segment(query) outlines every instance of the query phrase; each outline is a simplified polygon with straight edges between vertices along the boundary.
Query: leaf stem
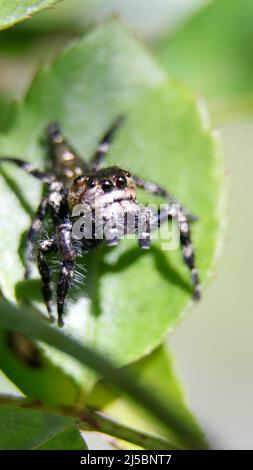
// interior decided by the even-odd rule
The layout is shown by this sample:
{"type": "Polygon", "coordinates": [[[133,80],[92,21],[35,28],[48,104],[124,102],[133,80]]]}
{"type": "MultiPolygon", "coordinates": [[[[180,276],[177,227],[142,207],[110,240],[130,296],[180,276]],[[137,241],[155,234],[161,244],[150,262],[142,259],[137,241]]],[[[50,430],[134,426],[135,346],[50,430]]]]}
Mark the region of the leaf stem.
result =
{"type": "Polygon", "coordinates": [[[120,424],[116,422],[110,418],[98,412],[94,411],[89,411],[85,410],[83,415],[84,423],[91,422],[91,430],[103,433],[114,437],[118,439],[133,443],[134,444],[145,449],[158,450],[174,450],[181,448],[172,443],[158,437],[154,436],[138,431],[126,426],[120,424]]]}
{"type": "Polygon", "coordinates": [[[165,440],[155,436],[135,430],[131,428],[118,423],[100,412],[89,408],[77,408],[66,406],[54,406],[41,403],[43,402],[31,401],[22,397],[14,397],[7,395],[0,395],[0,406],[9,405],[34,410],[38,410],[46,412],[70,417],[75,419],[77,427],[82,430],[103,433],[124,441],[132,443],[137,446],[145,449],[156,450],[174,450],[181,448],[165,440]]]}

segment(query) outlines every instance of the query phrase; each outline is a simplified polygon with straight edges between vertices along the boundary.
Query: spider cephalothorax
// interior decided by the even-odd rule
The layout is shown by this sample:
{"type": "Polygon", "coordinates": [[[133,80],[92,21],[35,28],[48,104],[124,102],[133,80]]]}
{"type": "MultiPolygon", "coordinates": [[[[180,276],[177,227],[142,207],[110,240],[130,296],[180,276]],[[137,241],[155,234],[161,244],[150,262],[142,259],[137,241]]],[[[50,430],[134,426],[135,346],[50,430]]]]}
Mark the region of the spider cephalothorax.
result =
{"type": "Polygon", "coordinates": [[[84,253],[97,247],[100,243],[104,242],[108,245],[116,245],[125,234],[136,234],[140,248],[148,249],[150,245],[151,232],[170,218],[176,219],[179,229],[183,258],[191,273],[195,299],[200,299],[200,288],[198,272],[195,266],[193,247],[191,242],[189,222],[194,219],[167,190],[154,183],[146,181],[132,174],[128,171],[115,166],[103,169],[102,165],[112,137],[121,124],[120,118],[103,137],[94,155],[89,163],[80,158],[64,138],[58,125],[54,123],[49,125],[47,129],[47,137],[50,157],[52,162],[50,172],[44,172],[36,169],[29,163],[17,158],[2,157],[0,161],[13,163],[40,180],[47,185],[46,195],[42,200],[34,217],[27,237],[26,254],[26,265],[25,276],[30,277],[33,260],[34,244],[36,248],[38,269],[42,280],[43,294],[49,315],[53,319],[51,271],[46,258],[49,253],[58,253],[61,260],[57,290],[57,304],[58,324],[63,326],[63,319],[65,300],[71,285],[74,280],[74,270],[76,257],[80,250],[84,253]],[[137,202],[136,190],[137,186],[152,194],[165,198],[167,205],[155,212],[146,206],[142,206],[137,202]],[[46,240],[39,240],[43,222],[49,211],[56,230],[46,240]],[[78,219],[81,213],[83,218],[78,219]]]}
{"type": "Polygon", "coordinates": [[[77,177],[73,182],[69,190],[68,201],[70,208],[79,203],[86,203],[94,208],[96,204],[106,207],[106,206],[116,202],[129,201],[136,202],[136,185],[129,172],[121,169],[115,166],[109,168],[100,170],[77,177]]]}
{"type": "Polygon", "coordinates": [[[72,219],[75,214],[80,215],[77,209],[83,210],[86,217],[83,220],[85,239],[105,239],[107,245],[113,245],[117,244],[122,236],[128,233],[134,233],[139,209],[136,199],[136,186],[134,181],[129,172],[115,166],[108,168],[92,172],[92,173],[77,177],[73,182],[68,192],[68,204],[69,210],[72,210],[72,219]],[[132,224],[132,231],[130,228],[130,221],[132,224]]]}

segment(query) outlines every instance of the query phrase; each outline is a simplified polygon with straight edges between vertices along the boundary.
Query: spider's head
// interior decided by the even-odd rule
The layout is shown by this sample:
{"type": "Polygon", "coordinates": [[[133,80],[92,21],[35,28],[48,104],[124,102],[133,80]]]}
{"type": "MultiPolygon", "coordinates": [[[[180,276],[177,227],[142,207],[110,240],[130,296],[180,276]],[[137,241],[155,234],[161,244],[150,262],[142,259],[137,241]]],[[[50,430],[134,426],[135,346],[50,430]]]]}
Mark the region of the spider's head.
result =
{"type": "Polygon", "coordinates": [[[119,168],[119,167],[114,166],[109,168],[103,169],[88,175],[82,175],[77,177],[73,182],[70,188],[68,201],[71,209],[78,204],[88,204],[92,209],[98,206],[102,208],[110,206],[117,203],[135,203],[136,199],[136,186],[129,172],[119,168]]]}

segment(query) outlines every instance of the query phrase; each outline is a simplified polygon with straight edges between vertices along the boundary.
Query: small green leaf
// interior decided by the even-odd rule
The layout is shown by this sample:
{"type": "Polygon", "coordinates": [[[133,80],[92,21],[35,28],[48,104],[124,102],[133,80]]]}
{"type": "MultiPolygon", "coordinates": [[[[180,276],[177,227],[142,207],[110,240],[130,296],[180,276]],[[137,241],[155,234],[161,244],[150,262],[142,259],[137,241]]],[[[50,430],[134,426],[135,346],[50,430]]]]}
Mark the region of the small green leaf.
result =
{"type": "Polygon", "coordinates": [[[83,438],[78,430],[74,428],[68,428],[56,436],[46,442],[41,446],[35,450],[89,450],[83,438]]]}
{"type": "MultiPolygon", "coordinates": [[[[0,407],[0,450],[29,450],[38,448],[45,445],[49,441],[56,438],[62,433],[76,424],[74,419],[40,411],[20,408],[18,406],[2,405],[0,407]]],[[[58,440],[58,445],[60,445],[60,440],[58,440]]],[[[72,436],[76,438],[76,435],[72,436]]]]}
{"type": "MultiPolygon", "coordinates": [[[[160,346],[150,354],[139,361],[127,367],[127,370],[135,374],[140,385],[147,388],[151,386],[155,394],[170,407],[177,410],[180,421],[188,423],[194,433],[199,434],[200,441],[205,439],[203,434],[195,418],[189,410],[184,391],[180,380],[176,371],[173,358],[166,346],[160,346]]],[[[118,421],[135,429],[145,431],[149,433],[159,433],[159,430],[154,422],[141,410],[121,395],[113,392],[107,387],[105,382],[101,381],[95,386],[88,399],[88,404],[100,409],[107,414],[118,421]]],[[[180,437],[174,442],[180,446],[180,437]]],[[[175,440],[173,428],[171,438],[175,440]]]]}
{"type": "MultiPolygon", "coordinates": [[[[67,137],[82,156],[88,158],[92,155],[101,136],[116,117],[122,114],[126,116],[125,124],[119,133],[108,157],[107,164],[116,164],[148,179],[157,181],[175,194],[200,220],[193,226],[193,238],[197,254],[197,264],[200,269],[201,281],[205,281],[212,265],[220,235],[222,216],[220,204],[221,196],[222,174],[219,156],[209,128],[205,127],[195,98],[182,86],[170,81],[145,50],[115,22],[96,31],[64,51],[52,65],[45,68],[38,74],[18,115],[12,131],[0,141],[2,153],[22,156],[40,167],[45,166],[45,156],[39,144],[45,126],[52,120],[59,120],[67,137]]],[[[192,291],[189,273],[183,263],[180,250],[170,251],[161,250],[161,240],[155,240],[151,251],[145,254],[138,249],[136,241],[123,240],[117,248],[109,250],[103,248],[84,257],[82,262],[87,270],[83,283],[72,291],[73,304],[69,306],[64,331],[115,359],[120,366],[138,359],[156,347],[182,316],[183,312],[192,299],[192,291]]],[[[0,252],[2,260],[0,275],[2,289],[5,296],[12,300],[16,297],[21,301],[36,302],[41,301],[39,281],[23,282],[23,268],[21,260],[23,236],[29,225],[31,215],[40,199],[41,187],[38,182],[5,164],[4,175],[0,182],[0,218],[8,223],[2,225],[0,241],[0,252]]],[[[94,379],[54,352],[47,348],[45,353],[76,378],[87,391],[92,387],[94,379]]],[[[144,202],[151,200],[147,195],[141,196],[144,202]]]]}
{"type": "Polygon", "coordinates": [[[253,53],[252,49],[253,37],[253,0],[215,0],[194,15],[178,30],[164,38],[158,49],[158,56],[170,75],[185,82],[193,88],[197,93],[201,93],[210,100],[211,107],[214,119],[219,122],[232,116],[236,117],[252,113],[253,107],[253,53]]]}
{"type": "Polygon", "coordinates": [[[32,15],[45,9],[57,2],[57,0],[4,0],[0,0],[0,30],[8,28],[21,21],[28,19],[32,15]]]}

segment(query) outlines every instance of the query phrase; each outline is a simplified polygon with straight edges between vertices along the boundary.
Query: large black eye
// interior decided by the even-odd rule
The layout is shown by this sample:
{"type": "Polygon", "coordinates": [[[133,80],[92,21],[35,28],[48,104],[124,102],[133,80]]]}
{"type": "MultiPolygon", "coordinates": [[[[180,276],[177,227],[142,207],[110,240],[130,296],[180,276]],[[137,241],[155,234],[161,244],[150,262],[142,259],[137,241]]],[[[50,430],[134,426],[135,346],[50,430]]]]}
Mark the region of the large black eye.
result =
{"type": "Polygon", "coordinates": [[[116,182],[117,187],[120,189],[121,189],[125,188],[127,184],[127,180],[126,180],[125,176],[121,175],[122,176],[117,177],[116,182]]]}
{"type": "Polygon", "coordinates": [[[96,185],[95,181],[91,180],[89,180],[87,184],[87,187],[90,189],[94,188],[96,185]]]}
{"type": "Polygon", "coordinates": [[[108,192],[112,191],[113,187],[113,185],[112,181],[108,180],[104,180],[101,185],[102,188],[104,192],[108,192]]]}

